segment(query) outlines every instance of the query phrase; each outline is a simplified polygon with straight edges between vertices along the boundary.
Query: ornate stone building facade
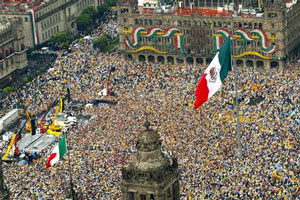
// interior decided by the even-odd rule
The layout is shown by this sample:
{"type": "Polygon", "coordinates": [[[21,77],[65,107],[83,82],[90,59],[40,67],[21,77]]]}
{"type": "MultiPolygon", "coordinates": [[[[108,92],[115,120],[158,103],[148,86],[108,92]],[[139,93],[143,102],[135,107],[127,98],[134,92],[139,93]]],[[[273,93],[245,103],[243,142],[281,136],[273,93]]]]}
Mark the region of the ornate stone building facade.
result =
{"type": "Polygon", "coordinates": [[[145,124],[146,129],[138,136],[136,160],[128,167],[122,169],[122,182],[121,186],[122,194],[122,200],[180,200],[179,185],[179,173],[177,159],[166,155],[162,153],[158,132],[149,128],[151,123],[147,122],[145,124]]]}
{"type": "Polygon", "coordinates": [[[24,34],[26,39],[25,44],[26,47],[33,47],[37,45],[41,44],[49,40],[52,35],[57,33],[61,31],[69,30],[73,33],[76,29],[75,18],[80,15],[81,11],[85,8],[90,6],[94,6],[94,7],[102,5],[102,0],[32,0],[18,1],[0,0],[0,19],[5,21],[9,19],[15,18],[19,18],[23,19],[24,34]]]}
{"type": "Polygon", "coordinates": [[[187,63],[198,63],[206,65],[209,63],[222,44],[226,37],[231,37],[235,38],[233,46],[234,63],[240,66],[259,67],[283,67],[288,65],[289,59],[292,55],[300,53],[300,4],[295,0],[254,1],[212,0],[183,0],[167,1],[157,0],[156,3],[145,1],[143,5],[139,6],[137,0],[119,0],[118,5],[120,40],[120,51],[125,58],[134,59],[142,61],[156,62],[187,63]]]}
{"type": "Polygon", "coordinates": [[[14,19],[16,20],[4,21],[0,22],[0,80],[6,78],[12,74],[16,73],[21,72],[27,67],[27,61],[26,50],[24,43],[25,43],[25,39],[23,31],[23,24],[21,19],[14,19]]]}

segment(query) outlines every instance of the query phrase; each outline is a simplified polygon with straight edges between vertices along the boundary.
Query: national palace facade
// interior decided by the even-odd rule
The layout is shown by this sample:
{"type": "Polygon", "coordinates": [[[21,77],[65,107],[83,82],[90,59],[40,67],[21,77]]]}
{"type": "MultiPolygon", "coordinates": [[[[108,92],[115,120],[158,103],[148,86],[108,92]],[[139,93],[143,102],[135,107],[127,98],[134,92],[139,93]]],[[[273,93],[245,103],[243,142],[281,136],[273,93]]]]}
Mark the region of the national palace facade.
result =
{"type": "Polygon", "coordinates": [[[22,72],[27,66],[27,57],[26,53],[27,49],[24,44],[25,42],[25,38],[22,27],[23,23],[21,19],[12,19],[8,21],[0,21],[0,80],[8,79],[9,75],[22,72]]]}
{"type": "Polygon", "coordinates": [[[234,63],[240,66],[263,67],[267,68],[276,67],[282,68],[288,65],[291,57],[300,53],[300,3],[295,0],[252,1],[212,0],[176,0],[172,1],[152,0],[145,0],[141,6],[136,0],[119,0],[118,7],[120,39],[120,53],[126,58],[150,62],[173,63],[202,64],[207,65],[211,60],[222,44],[226,37],[231,37],[235,38],[233,44],[234,63]]]}
{"type": "Polygon", "coordinates": [[[25,38],[25,46],[31,48],[42,44],[46,42],[50,39],[52,35],[62,31],[76,32],[76,26],[75,19],[79,16],[83,9],[91,6],[93,7],[102,6],[102,0],[25,0],[21,1],[9,0],[0,0],[0,21],[6,21],[17,18],[23,20],[23,27],[25,38]]]}

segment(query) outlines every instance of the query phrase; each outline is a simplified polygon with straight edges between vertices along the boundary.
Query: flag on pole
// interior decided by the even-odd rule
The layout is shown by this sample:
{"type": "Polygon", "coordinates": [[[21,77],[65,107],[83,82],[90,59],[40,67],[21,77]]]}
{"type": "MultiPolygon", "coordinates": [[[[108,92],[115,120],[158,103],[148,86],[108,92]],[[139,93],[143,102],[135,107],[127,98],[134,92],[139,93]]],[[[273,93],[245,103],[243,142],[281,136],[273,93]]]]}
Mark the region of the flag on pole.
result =
{"type": "Polygon", "coordinates": [[[97,94],[101,96],[106,96],[110,95],[110,90],[106,88],[105,88],[100,92],[97,94]]]}
{"type": "Polygon", "coordinates": [[[63,135],[63,136],[59,142],[54,148],[48,159],[46,166],[46,169],[53,166],[56,162],[57,162],[65,155],[67,151],[67,147],[65,135],[63,135]]]}
{"type": "Polygon", "coordinates": [[[228,71],[231,70],[231,50],[230,37],[227,37],[227,38],[220,49],[220,50],[215,56],[211,62],[203,75],[199,81],[195,92],[196,100],[194,104],[194,106],[195,110],[205,102],[217,92],[221,86],[224,80],[227,76],[228,75],[228,71]]]}

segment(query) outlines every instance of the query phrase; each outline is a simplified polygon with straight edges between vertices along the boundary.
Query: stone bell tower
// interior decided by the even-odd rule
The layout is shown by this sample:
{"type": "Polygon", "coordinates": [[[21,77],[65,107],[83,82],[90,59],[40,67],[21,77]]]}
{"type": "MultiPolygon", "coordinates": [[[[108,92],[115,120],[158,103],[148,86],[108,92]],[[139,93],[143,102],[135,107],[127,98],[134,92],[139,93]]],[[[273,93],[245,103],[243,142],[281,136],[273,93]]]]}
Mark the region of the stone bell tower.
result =
{"type": "Polygon", "coordinates": [[[137,146],[137,151],[136,160],[127,168],[122,168],[122,181],[121,185],[122,195],[122,200],[179,200],[180,197],[179,192],[179,174],[177,158],[164,155],[161,150],[161,146],[158,132],[151,129],[148,120],[145,124],[146,129],[138,135],[137,146]]]}

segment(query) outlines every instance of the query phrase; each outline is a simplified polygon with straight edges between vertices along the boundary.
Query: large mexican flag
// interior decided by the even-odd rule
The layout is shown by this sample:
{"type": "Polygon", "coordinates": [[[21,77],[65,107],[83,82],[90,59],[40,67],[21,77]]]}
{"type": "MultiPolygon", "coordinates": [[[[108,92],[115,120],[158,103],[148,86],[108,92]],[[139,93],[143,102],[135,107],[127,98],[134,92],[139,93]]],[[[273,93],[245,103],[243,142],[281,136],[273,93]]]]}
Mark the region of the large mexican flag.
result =
{"type": "Polygon", "coordinates": [[[57,162],[65,155],[67,151],[67,147],[65,135],[63,135],[63,136],[59,142],[54,148],[48,159],[46,166],[46,169],[53,166],[56,162],[57,162]]]}
{"type": "Polygon", "coordinates": [[[214,58],[199,81],[195,92],[196,100],[194,106],[195,110],[196,109],[200,106],[216,93],[219,89],[221,87],[222,83],[227,76],[228,75],[228,71],[231,70],[231,50],[230,37],[227,37],[227,38],[220,49],[220,51],[216,54],[214,58]]]}

